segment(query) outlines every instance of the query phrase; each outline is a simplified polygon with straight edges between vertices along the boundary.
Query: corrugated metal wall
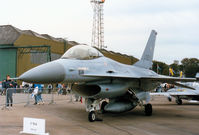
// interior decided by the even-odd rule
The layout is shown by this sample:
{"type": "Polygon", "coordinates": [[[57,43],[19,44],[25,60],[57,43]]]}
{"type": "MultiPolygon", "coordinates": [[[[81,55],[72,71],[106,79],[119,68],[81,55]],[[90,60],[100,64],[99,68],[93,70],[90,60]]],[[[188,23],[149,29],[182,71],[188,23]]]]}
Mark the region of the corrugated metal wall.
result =
{"type": "Polygon", "coordinates": [[[25,35],[23,34],[15,41],[14,46],[27,46],[31,45],[29,46],[42,45],[47,45],[51,46],[51,49],[52,53],[63,54],[64,52],[64,43],[60,42],[58,42],[51,40],[41,38],[29,35],[25,35]]]}
{"type": "Polygon", "coordinates": [[[1,80],[5,79],[7,74],[8,74],[12,77],[16,77],[16,64],[17,62],[16,58],[17,54],[17,50],[15,49],[0,49],[0,80],[1,80]]]}
{"type": "MultiPolygon", "coordinates": [[[[51,54],[55,54],[59,56],[61,56],[64,52],[64,43],[41,38],[29,35],[25,35],[23,34],[15,41],[14,46],[18,47],[23,46],[32,46],[43,45],[47,45],[51,46],[51,54]]],[[[17,75],[18,76],[25,72],[26,71],[34,67],[46,62],[47,58],[47,54],[39,54],[35,53],[33,54],[29,53],[29,54],[20,55],[20,52],[18,52],[17,75]]],[[[52,60],[57,59],[53,57],[52,60]]],[[[68,44],[67,47],[66,49],[68,49],[68,44]]]]}

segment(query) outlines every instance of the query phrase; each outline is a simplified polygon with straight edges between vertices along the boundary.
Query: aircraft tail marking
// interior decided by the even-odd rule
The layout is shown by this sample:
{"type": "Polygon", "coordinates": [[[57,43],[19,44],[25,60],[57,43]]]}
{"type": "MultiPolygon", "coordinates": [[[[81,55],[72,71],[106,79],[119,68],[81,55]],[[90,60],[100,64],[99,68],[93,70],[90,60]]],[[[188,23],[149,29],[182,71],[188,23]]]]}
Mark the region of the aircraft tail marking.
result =
{"type": "Polygon", "coordinates": [[[157,32],[154,30],[152,30],[146,46],[144,51],[140,60],[133,65],[136,66],[148,69],[151,68],[153,63],[152,63],[154,52],[156,38],[157,32]]]}

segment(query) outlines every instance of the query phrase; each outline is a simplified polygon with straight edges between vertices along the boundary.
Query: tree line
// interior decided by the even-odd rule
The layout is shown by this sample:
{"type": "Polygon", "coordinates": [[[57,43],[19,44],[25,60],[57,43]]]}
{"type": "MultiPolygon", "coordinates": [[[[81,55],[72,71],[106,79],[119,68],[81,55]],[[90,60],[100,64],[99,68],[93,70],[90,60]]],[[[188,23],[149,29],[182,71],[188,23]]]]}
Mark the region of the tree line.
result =
{"type": "Polygon", "coordinates": [[[168,65],[165,63],[157,61],[153,61],[153,63],[152,70],[158,73],[159,74],[165,75],[169,75],[170,73],[169,68],[172,69],[173,73],[174,78],[175,77],[179,77],[180,75],[181,70],[182,72],[184,77],[195,77],[196,73],[199,72],[199,59],[195,58],[184,58],[181,62],[180,64],[173,63],[169,65],[168,65]]]}

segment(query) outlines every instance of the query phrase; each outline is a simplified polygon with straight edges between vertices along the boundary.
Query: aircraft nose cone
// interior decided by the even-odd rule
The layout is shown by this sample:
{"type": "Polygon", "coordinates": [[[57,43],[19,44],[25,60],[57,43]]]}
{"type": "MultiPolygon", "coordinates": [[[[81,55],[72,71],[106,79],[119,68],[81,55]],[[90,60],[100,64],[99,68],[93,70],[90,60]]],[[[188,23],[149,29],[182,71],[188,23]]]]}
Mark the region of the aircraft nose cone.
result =
{"type": "Polygon", "coordinates": [[[50,63],[43,64],[32,69],[31,69],[28,71],[24,73],[20,76],[19,75],[19,79],[26,82],[35,83],[55,83],[62,82],[64,80],[65,76],[65,71],[63,66],[57,62],[48,62],[50,63]]]}

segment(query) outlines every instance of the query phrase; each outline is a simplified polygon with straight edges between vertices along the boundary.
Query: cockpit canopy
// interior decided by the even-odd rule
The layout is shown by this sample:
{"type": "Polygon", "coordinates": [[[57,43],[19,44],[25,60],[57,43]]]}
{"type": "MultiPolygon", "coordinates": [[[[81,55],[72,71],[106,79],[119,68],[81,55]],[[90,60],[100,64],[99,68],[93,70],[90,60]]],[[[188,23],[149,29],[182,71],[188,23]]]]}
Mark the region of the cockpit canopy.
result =
{"type": "Polygon", "coordinates": [[[73,47],[66,51],[64,55],[60,58],[65,59],[75,59],[84,60],[88,60],[96,58],[101,57],[104,55],[101,53],[96,49],[92,47],[85,45],[77,45],[73,47]]]}

